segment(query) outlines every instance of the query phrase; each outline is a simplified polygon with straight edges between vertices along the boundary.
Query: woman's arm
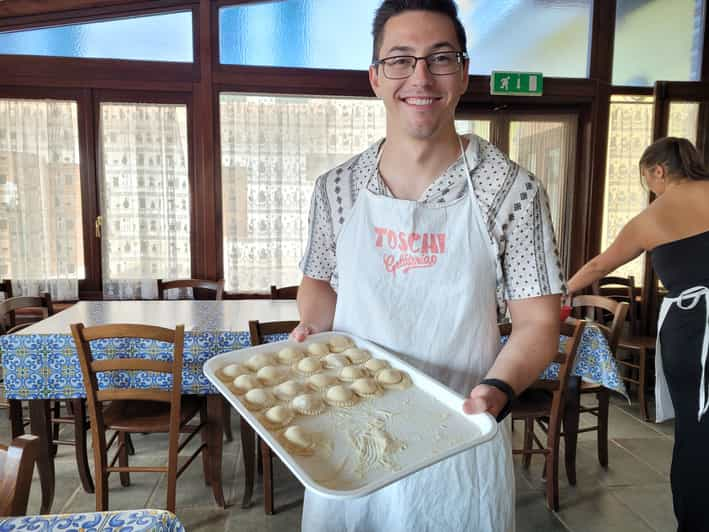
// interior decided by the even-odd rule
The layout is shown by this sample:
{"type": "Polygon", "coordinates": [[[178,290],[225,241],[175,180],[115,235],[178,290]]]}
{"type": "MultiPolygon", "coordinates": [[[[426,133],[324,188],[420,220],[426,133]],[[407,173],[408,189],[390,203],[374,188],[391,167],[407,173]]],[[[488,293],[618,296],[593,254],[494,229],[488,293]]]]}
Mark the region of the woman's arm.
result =
{"type": "Polygon", "coordinates": [[[645,213],[641,213],[626,224],[608,249],[592,259],[587,263],[568,281],[567,286],[569,295],[579,292],[594,282],[604,277],[616,269],[637,257],[646,249],[644,236],[643,225],[646,221],[645,213]]]}

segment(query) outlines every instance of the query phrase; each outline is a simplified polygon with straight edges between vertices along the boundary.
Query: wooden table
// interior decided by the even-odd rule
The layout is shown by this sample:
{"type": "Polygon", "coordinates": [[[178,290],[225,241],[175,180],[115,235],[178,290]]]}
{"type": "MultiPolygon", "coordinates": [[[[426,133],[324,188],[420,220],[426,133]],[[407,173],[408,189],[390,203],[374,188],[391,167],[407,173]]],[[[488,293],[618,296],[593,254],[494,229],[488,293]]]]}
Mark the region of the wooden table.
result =
{"type": "MultiPolygon", "coordinates": [[[[78,359],[70,332],[70,324],[80,322],[87,326],[112,323],[136,323],[174,328],[178,324],[186,325],[183,377],[183,393],[207,396],[209,446],[213,446],[215,459],[210,467],[214,495],[219,504],[224,506],[221,472],[224,401],[207,380],[202,371],[204,361],[219,354],[250,345],[248,320],[274,321],[293,320],[298,317],[296,301],[248,300],[199,301],[176,301],[82,301],[65,310],[12,335],[0,336],[0,345],[7,398],[13,400],[28,400],[30,407],[30,431],[40,438],[40,449],[37,461],[42,493],[41,513],[50,513],[54,495],[55,477],[49,409],[51,401],[57,399],[74,399],[77,404],[85,395],[78,359]]],[[[95,354],[96,358],[110,357],[109,349],[102,351],[99,347],[95,354]]],[[[155,383],[147,382],[142,387],[153,387],[155,383]]]]}

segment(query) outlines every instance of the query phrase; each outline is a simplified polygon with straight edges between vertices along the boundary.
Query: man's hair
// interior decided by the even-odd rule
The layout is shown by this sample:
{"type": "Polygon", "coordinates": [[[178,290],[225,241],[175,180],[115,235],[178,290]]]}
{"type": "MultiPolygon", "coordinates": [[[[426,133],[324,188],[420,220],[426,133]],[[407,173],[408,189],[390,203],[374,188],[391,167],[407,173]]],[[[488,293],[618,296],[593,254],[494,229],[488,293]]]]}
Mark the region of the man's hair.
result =
{"type": "Polygon", "coordinates": [[[458,17],[458,12],[457,7],[453,0],[385,0],[377,10],[374,18],[372,31],[373,39],[373,47],[372,62],[376,61],[381,47],[383,36],[384,27],[387,21],[392,17],[407,11],[411,11],[418,10],[439,13],[450,18],[453,24],[460,47],[460,51],[467,52],[466,43],[466,36],[464,28],[458,17]]]}

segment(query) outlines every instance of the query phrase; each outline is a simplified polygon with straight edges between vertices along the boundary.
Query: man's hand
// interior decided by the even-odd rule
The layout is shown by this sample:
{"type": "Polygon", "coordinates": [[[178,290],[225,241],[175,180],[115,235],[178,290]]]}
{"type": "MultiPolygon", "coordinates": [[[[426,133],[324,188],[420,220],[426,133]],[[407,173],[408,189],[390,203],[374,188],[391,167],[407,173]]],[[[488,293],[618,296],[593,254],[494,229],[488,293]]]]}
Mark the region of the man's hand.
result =
{"type": "Polygon", "coordinates": [[[301,322],[296,326],[290,334],[290,338],[298,342],[303,342],[310,335],[316,332],[313,326],[309,324],[301,322]]]}
{"type": "Polygon", "coordinates": [[[507,395],[496,387],[482,384],[475,387],[471,392],[468,399],[463,402],[463,411],[467,414],[475,414],[485,412],[489,413],[495,418],[502,410],[507,402],[507,395]]]}

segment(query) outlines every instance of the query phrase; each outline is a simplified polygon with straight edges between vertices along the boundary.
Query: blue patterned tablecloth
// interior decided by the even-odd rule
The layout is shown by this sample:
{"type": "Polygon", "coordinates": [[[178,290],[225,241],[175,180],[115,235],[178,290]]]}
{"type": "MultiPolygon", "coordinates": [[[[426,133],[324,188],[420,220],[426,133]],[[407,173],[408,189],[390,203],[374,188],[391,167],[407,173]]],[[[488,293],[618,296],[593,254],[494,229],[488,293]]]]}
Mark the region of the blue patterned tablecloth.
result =
{"type": "Polygon", "coordinates": [[[128,511],[118,511],[53,515],[0,518],[0,532],[39,532],[60,530],[70,532],[182,532],[186,530],[175,515],[167,511],[161,510],[130,510],[128,511]]]}
{"type": "MultiPolygon", "coordinates": [[[[61,399],[86,397],[78,357],[72,336],[62,334],[0,335],[0,352],[4,373],[5,397],[9,399],[61,399]]],[[[201,395],[218,393],[203,374],[203,365],[211,357],[230,351],[250,346],[249,332],[197,332],[186,332],[183,357],[182,388],[184,394],[201,395]]],[[[115,358],[124,355],[164,360],[171,360],[173,345],[155,341],[134,339],[111,339],[91,341],[92,353],[97,360],[115,358]]],[[[99,373],[99,387],[125,388],[129,387],[148,388],[158,387],[169,389],[171,381],[170,375],[142,371],[99,373]]]]}
{"type": "MultiPolygon", "coordinates": [[[[581,377],[584,381],[601,385],[622,395],[629,399],[625,386],[621,378],[618,367],[605,337],[600,329],[588,324],[584,329],[574,365],[572,369],[572,374],[581,377]]],[[[559,363],[551,363],[545,370],[539,378],[545,380],[558,380],[559,363]]],[[[559,343],[562,347],[569,338],[561,335],[559,343]]],[[[503,344],[508,338],[502,338],[503,344]]]]}

